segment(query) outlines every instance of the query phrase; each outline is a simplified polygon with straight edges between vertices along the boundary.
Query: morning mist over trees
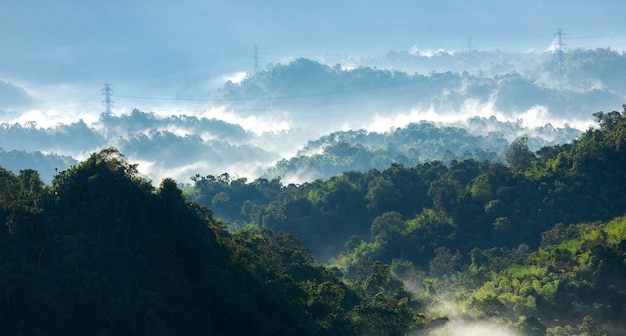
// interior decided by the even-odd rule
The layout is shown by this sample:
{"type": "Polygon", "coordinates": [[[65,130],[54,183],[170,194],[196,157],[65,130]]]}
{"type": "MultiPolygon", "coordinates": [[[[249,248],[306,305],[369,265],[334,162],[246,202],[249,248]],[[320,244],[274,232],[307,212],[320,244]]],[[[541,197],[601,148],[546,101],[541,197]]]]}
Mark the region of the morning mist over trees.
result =
{"type": "Polygon", "coordinates": [[[225,1],[78,3],[64,0],[45,4],[28,0],[0,5],[0,108],[0,334],[15,335],[534,335],[623,335],[626,331],[626,155],[626,44],[622,2],[519,2],[447,0],[435,3],[361,1],[269,2],[225,1]]]}

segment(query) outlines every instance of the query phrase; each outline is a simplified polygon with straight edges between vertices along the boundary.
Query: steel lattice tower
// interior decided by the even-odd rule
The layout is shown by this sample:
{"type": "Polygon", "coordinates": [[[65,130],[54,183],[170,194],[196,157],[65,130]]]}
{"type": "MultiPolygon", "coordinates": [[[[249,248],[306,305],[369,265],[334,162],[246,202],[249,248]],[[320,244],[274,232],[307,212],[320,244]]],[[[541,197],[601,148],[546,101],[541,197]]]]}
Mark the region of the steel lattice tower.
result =
{"type": "Polygon", "coordinates": [[[107,128],[107,139],[110,139],[111,127],[110,123],[112,116],[112,107],[114,106],[114,102],[111,98],[113,94],[113,90],[111,88],[109,83],[105,83],[102,92],[105,98],[101,101],[105,109],[101,115],[101,118],[104,124],[107,128]]]}
{"type": "Polygon", "coordinates": [[[556,46],[555,53],[557,57],[559,70],[559,91],[562,87],[563,75],[563,68],[565,57],[565,52],[567,44],[563,43],[566,35],[562,29],[557,29],[557,32],[553,35],[556,40],[556,46]]]}
{"type": "Polygon", "coordinates": [[[254,54],[254,71],[255,73],[258,72],[259,66],[259,57],[258,53],[259,47],[256,45],[253,46],[254,54]]]}

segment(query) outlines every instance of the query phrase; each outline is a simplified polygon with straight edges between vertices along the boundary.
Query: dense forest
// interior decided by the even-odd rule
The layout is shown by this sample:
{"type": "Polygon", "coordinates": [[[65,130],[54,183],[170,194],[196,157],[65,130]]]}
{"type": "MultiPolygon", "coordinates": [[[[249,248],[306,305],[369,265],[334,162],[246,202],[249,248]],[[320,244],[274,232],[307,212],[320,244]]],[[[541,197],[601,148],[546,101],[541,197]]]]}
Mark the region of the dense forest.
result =
{"type": "Polygon", "coordinates": [[[447,165],[454,161],[462,161],[468,159],[503,162],[505,153],[516,134],[526,137],[529,149],[537,150],[546,146],[565,143],[575,138],[581,132],[570,127],[556,128],[549,124],[542,127],[528,128],[516,123],[498,121],[495,117],[489,118],[474,117],[465,121],[463,125],[453,126],[424,121],[417,123],[413,123],[384,132],[368,132],[364,130],[334,132],[307,143],[293,158],[280,160],[274,166],[270,167],[264,177],[270,179],[280,177],[288,181],[312,181],[318,179],[328,179],[348,171],[366,172],[371,169],[384,170],[392,164],[410,166],[433,161],[440,161],[447,165]]]}
{"type": "MultiPolygon", "coordinates": [[[[216,175],[225,172],[238,176],[274,178],[281,176],[284,182],[303,182],[330,178],[352,170],[365,172],[373,167],[381,171],[393,163],[412,166],[438,160],[447,165],[453,160],[503,161],[502,153],[515,138],[526,135],[532,152],[546,146],[570,142],[589,125],[589,111],[609,110],[626,100],[625,73],[626,55],[609,49],[569,49],[559,67],[555,53],[486,51],[440,52],[427,55],[405,51],[377,56],[345,59],[338,64],[303,58],[288,59],[285,64],[269,64],[235,82],[229,81],[214,89],[185,87],[172,96],[176,104],[194,103],[169,110],[154,107],[154,99],[144,99],[130,92],[117,91],[113,98],[118,106],[108,118],[96,118],[101,112],[65,111],[68,106],[45,106],[17,84],[0,79],[0,146],[5,152],[20,151],[8,166],[3,160],[0,165],[17,174],[20,169],[37,169],[47,184],[51,183],[54,169],[66,170],[73,160],[83,160],[91,153],[110,146],[116,147],[134,162],[140,162],[140,173],[150,179],[159,180],[169,176],[181,182],[196,173],[216,175]],[[30,111],[58,109],[57,124],[47,123],[30,111]],[[73,159],[60,161],[54,155],[73,159]],[[446,138],[455,139],[454,145],[448,144],[446,138]],[[190,91],[203,93],[192,97],[190,91]],[[340,141],[350,144],[349,151],[340,141]]],[[[101,104],[98,89],[67,98],[101,104]]]]}
{"type": "Polygon", "coordinates": [[[294,233],[274,233],[267,229],[249,229],[228,233],[223,223],[215,219],[209,208],[188,201],[172,179],[166,179],[156,188],[137,174],[136,165],[128,163],[116,149],[110,148],[93,154],[86,160],[58,174],[50,187],[44,184],[35,170],[23,170],[17,175],[0,169],[0,218],[5,224],[0,232],[0,286],[2,290],[0,309],[0,332],[5,335],[202,335],[359,335],[366,331],[382,334],[400,334],[409,330],[426,328],[433,320],[423,314],[420,305],[382,263],[375,264],[364,281],[347,281],[337,268],[319,265],[294,233]]]}
{"type": "Polygon", "coordinates": [[[288,112],[286,117],[300,123],[310,122],[321,128],[327,118],[333,120],[334,125],[348,124],[353,129],[358,128],[358,121],[369,120],[384,110],[385,115],[413,109],[424,111],[432,110],[444,115],[469,109],[473,116],[482,105],[490,106],[499,113],[511,117],[537,107],[545,107],[554,118],[582,119],[587,116],[590,108],[607,109],[623,101],[626,90],[620,79],[624,74],[626,55],[606,49],[586,50],[579,49],[568,52],[561,66],[553,53],[509,54],[498,52],[439,53],[428,57],[406,54],[383,57],[376,60],[355,60],[352,66],[323,64],[317,61],[304,58],[296,59],[287,64],[273,64],[266,69],[252,74],[239,83],[227,83],[211,95],[217,105],[224,105],[243,115],[258,115],[288,112]],[[324,117],[319,120],[311,120],[310,111],[324,117]]]}
{"type": "Polygon", "coordinates": [[[296,233],[317,259],[337,266],[348,279],[365,280],[372,265],[381,262],[400,278],[413,284],[420,292],[435,296],[447,295],[461,307],[464,314],[497,320],[515,328],[533,328],[556,335],[575,335],[582,328],[598,328],[615,335],[622,328],[624,284],[624,222],[621,218],[626,212],[625,174],[626,108],[623,112],[594,113],[599,128],[590,128],[572,143],[545,147],[533,152],[528,147],[528,138],[521,137],[512,142],[505,154],[505,162],[466,160],[454,160],[448,165],[435,161],[408,167],[395,163],[383,171],[347,172],[327,180],[317,180],[309,183],[283,185],[278,177],[271,180],[261,178],[251,182],[224,174],[219,176],[194,176],[195,185],[186,191],[189,197],[212,208],[216,215],[229,221],[232,229],[259,228],[296,233]]]}
{"type": "Polygon", "coordinates": [[[108,117],[105,125],[88,126],[84,121],[44,128],[38,126],[35,122],[24,124],[0,123],[0,166],[18,174],[21,169],[36,169],[45,183],[50,184],[56,171],[64,170],[78,161],[74,157],[85,157],[110,143],[129,158],[151,168],[142,172],[144,176],[156,179],[171,171],[177,171],[176,180],[185,179],[200,169],[273,178],[279,176],[292,181],[310,181],[320,178],[329,178],[351,170],[366,171],[373,167],[382,170],[394,162],[409,166],[434,160],[441,160],[447,163],[454,159],[499,160],[511,141],[518,135],[527,135],[531,149],[572,141],[581,132],[569,126],[555,127],[549,124],[542,127],[526,127],[520,122],[505,122],[493,117],[489,118],[475,117],[450,125],[425,121],[391,129],[385,132],[368,132],[364,130],[334,132],[303,143],[302,149],[297,143],[288,148],[278,144],[297,130],[276,134],[270,133],[258,135],[244,129],[240,126],[212,118],[178,115],[165,117],[135,109],[130,114],[108,117]],[[299,148],[298,152],[290,159],[280,159],[285,153],[299,148]],[[103,132],[110,134],[111,138],[107,139],[103,132]]]}
{"type": "Polygon", "coordinates": [[[193,185],[181,190],[177,181],[167,178],[156,187],[138,173],[138,164],[131,164],[116,148],[107,148],[56,174],[50,186],[43,182],[37,170],[23,169],[17,174],[0,169],[0,220],[5,223],[0,233],[0,331],[4,334],[42,335],[47,334],[213,334],[400,335],[404,334],[443,335],[458,333],[478,325],[501,334],[544,335],[621,335],[625,329],[626,280],[626,179],[626,105],[623,111],[594,113],[598,126],[587,130],[572,142],[530,150],[528,137],[518,137],[506,149],[503,162],[473,159],[427,162],[409,166],[394,162],[384,170],[349,171],[328,179],[284,186],[280,178],[248,180],[224,175],[192,175],[193,185]]]}
{"type": "Polygon", "coordinates": [[[542,335],[620,335],[624,330],[626,233],[624,177],[626,135],[626,106],[624,112],[596,112],[597,128],[590,128],[572,143],[529,150],[527,137],[515,140],[505,152],[505,162],[467,160],[435,161],[408,167],[395,163],[383,171],[347,172],[332,178],[298,185],[260,178],[251,182],[225,174],[218,176],[193,176],[194,185],[182,191],[176,181],[166,178],[155,188],[116,148],[107,148],[57,174],[51,185],[44,184],[36,170],[24,169],[17,174],[1,169],[0,218],[5,224],[0,232],[0,327],[3,334],[30,335],[59,334],[163,334],[400,335],[404,334],[435,335],[463,334],[477,326],[503,334],[542,335]]]}

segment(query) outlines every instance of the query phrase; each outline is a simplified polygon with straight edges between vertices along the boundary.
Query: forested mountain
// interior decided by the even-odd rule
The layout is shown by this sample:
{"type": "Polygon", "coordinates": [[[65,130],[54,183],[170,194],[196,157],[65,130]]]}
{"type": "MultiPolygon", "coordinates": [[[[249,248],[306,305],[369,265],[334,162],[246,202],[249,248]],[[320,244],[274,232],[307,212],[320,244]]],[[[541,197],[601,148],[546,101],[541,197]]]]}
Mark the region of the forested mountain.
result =
{"type": "MultiPolygon", "coordinates": [[[[350,171],[326,180],[317,180],[309,183],[282,185],[280,178],[268,179],[260,178],[251,182],[224,174],[217,176],[194,176],[195,186],[189,193],[196,200],[213,208],[218,217],[243,225],[249,223],[278,230],[297,230],[317,257],[331,257],[338,254],[350,234],[369,235],[371,223],[375,218],[388,212],[398,213],[405,220],[422,214],[426,216],[446,214],[440,220],[457,219],[454,229],[465,230],[472,236],[463,236],[460,241],[450,240],[451,245],[467,244],[467,250],[491,244],[493,238],[511,248],[523,242],[532,246],[539,242],[539,233],[561,221],[566,224],[589,220],[606,220],[621,214],[620,200],[624,193],[619,187],[621,166],[620,147],[600,140],[609,135],[617,137],[622,113],[614,112],[596,114],[602,128],[588,130],[571,144],[544,147],[535,152],[529,150],[527,137],[519,137],[506,150],[504,163],[471,159],[453,160],[447,165],[440,161],[427,162],[411,166],[395,163],[383,171],[372,169],[366,172],[350,171]],[[594,174],[580,169],[589,169],[588,165],[595,169],[603,168],[601,173],[594,174]],[[615,146],[600,150],[595,148],[602,145],[615,146]],[[608,163],[595,161],[610,158],[608,163]],[[307,243],[315,241],[315,247],[307,243]]],[[[355,152],[360,148],[343,143],[337,147],[347,152],[355,152]]],[[[340,161],[341,155],[334,155],[340,161]]]]}
{"type": "MultiPolygon", "coordinates": [[[[516,137],[527,135],[532,148],[568,142],[581,132],[569,126],[555,128],[549,124],[542,127],[529,128],[518,122],[503,122],[494,117],[488,118],[474,117],[452,124],[426,122],[414,123],[385,132],[349,131],[334,132],[309,141],[291,158],[279,159],[298,144],[283,144],[285,138],[290,138],[300,131],[294,130],[277,133],[256,134],[245,130],[240,126],[215,119],[183,115],[165,117],[135,109],[130,114],[101,118],[101,124],[89,126],[82,120],[75,123],[44,128],[34,122],[23,125],[4,123],[0,125],[0,142],[6,146],[7,151],[20,153],[42,151],[50,154],[28,160],[30,165],[21,165],[14,161],[3,166],[17,174],[23,168],[32,168],[39,171],[45,183],[51,183],[54,169],[64,170],[77,161],[71,157],[81,157],[108,144],[113,144],[133,160],[144,163],[144,175],[153,178],[162,177],[174,170],[180,183],[199,171],[228,172],[234,175],[261,176],[271,179],[280,176],[285,180],[301,182],[334,176],[350,170],[366,171],[372,168],[383,169],[393,162],[409,165],[436,160],[448,162],[453,159],[501,160],[503,152],[516,137]]],[[[298,135],[304,142],[307,133],[298,135]]]]}
{"type": "Polygon", "coordinates": [[[297,124],[310,124],[314,127],[324,129],[327,119],[333,120],[333,125],[346,125],[353,129],[367,126],[380,115],[389,116],[412,110],[427,115],[430,110],[441,116],[462,113],[475,115],[486,109],[509,118],[519,116],[533,109],[545,109],[552,119],[574,120],[585,119],[590,108],[606,110],[621,103],[626,95],[625,87],[616,81],[624,72],[625,55],[608,50],[593,50],[577,50],[570,52],[560,66],[554,54],[512,54],[504,56],[500,53],[462,53],[456,54],[440,53],[426,57],[404,53],[404,58],[416,68],[397,66],[395,62],[359,60],[355,60],[357,67],[330,66],[308,59],[297,59],[288,64],[277,64],[251,75],[238,84],[228,83],[211,96],[215,105],[224,105],[241,115],[280,115],[297,124]],[[442,63],[426,71],[431,63],[442,63]]]}
{"type": "Polygon", "coordinates": [[[5,224],[0,231],[0,284],[3,298],[0,307],[0,331],[3,335],[86,334],[109,335],[295,335],[358,335],[368,331],[384,334],[397,334],[416,328],[426,328],[430,322],[418,309],[419,303],[392,277],[385,265],[377,264],[365,282],[344,280],[338,270],[317,264],[295,235],[264,230],[245,230],[229,234],[208,208],[187,201],[172,179],[165,179],[157,189],[137,175],[136,165],[129,164],[117,150],[110,148],[93,154],[85,161],[58,174],[50,187],[43,184],[35,170],[22,170],[18,176],[0,168],[0,220],[5,224]]]}
{"type": "Polygon", "coordinates": [[[565,51],[561,54],[561,64],[559,68],[559,53],[557,49],[551,52],[529,52],[525,53],[502,51],[503,50],[489,51],[473,50],[457,52],[440,51],[431,53],[425,53],[418,51],[392,51],[382,55],[350,58],[346,63],[355,64],[366,67],[376,67],[380,69],[392,69],[409,73],[420,73],[425,74],[446,72],[480,74],[489,77],[502,76],[512,73],[518,73],[527,78],[534,78],[541,86],[555,88],[559,87],[576,91],[606,88],[619,94],[624,95],[626,88],[620,79],[626,74],[624,66],[626,59],[624,54],[607,48],[589,49],[578,48],[565,51]]]}
{"type": "Polygon", "coordinates": [[[618,219],[608,225],[602,224],[626,213],[625,173],[626,109],[621,112],[595,113],[600,128],[591,128],[570,144],[548,146],[534,152],[529,149],[527,139],[523,137],[513,142],[505,153],[506,163],[473,160],[453,161],[448,165],[435,161],[408,167],[396,163],[382,171],[373,169],[365,173],[351,171],[330,179],[284,186],[279,179],[258,179],[250,183],[243,179],[233,179],[228,176],[195,176],[195,187],[188,192],[191,197],[211,207],[219,217],[232,221],[235,227],[263,227],[278,231],[296,232],[315,257],[325,260],[333,259],[348,278],[364,280],[370,266],[379,261],[392,265],[392,271],[431,294],[449,294],[446,288],[458,290],[457,301],[468,318],[490,318],[523,329],[536,329],[537,334],[574,335],[577,327],[602,330],[617,335],[622,329],[623,304],[615,300],[626,293],[623,287],[624,220],[618,219]],[[603,291],[597,281],[610,281],[611,290],[603,291]],[[573,280],[584,276],[586,283],[573,280]]]}
{"type": "MultiPolygon", "coordinates": [[[[381,56],[346,59],[335,65],[304,58],[295,59],[284,64],[271,64],[257,72],[251,72],[238,83],[228,82],[193,101],[193,109],[153,112],[140,106],[147,102],[132,96],[113,96],[120,106],[139,106],[134,109],[114,110],[112,116],[42,126],[27,117],[32,107],[36,117],[50,108],[59,110],[57,117],[73,115],[66,105],[30,106],[36,103],[23,88],[8,82],[0,82],[0,146],[6,151],[38,151],[81,159],[93,152],[109,146],[116,146],[133,161],[141,162],[141,174],[155,181],[170,176],[182,182],[195,173],[216,175],[226,172],[234,176],[274,178],[280,176],[286,181],[303,182],[337,175],[346,170],[366,171],[373,167],[381,170],[392,161],[409,166],[436,160],[495,159],[510,142],[521,136],[527,136],[530,149],[573,141],[578,129],[584,129],[591,123],[589,112],[607,111],[626,100],[626,89],[622,83],[626,56],[609,49],[567,51],[560,65],[553,53],[519,53],[496,51],[440,52],[428,55],[408,52],[392,52],[381,56]],[[343,149],[334,147],[345,140],[359,156],[337,159],[332,156],[343,149]],[[453,136],[463,145],[448,144],[436,135],[453,136]],[[419,147],[419,152],[406,150],[405,146],[419,147]],[[486,144],[479,153],[473,150],[486,144]],[[428,126],[429,121],[440,130],[428,126]],[[431,134],[416,134],[426,130],[431,134]]],[[[34,167],[41,171],[46,184],[52,180],[42,172],[56,162],[34,167]]],[[[177,104],[185,101],[184,91],[175,96],[177,104]]],[[[91,91],[88,97],[72,97],[81,101],[94,99],[91,91]]]]}
{"type": "Polygon", "coordinates": [[[53,154],[45,154],[39,151],[34,151],[16,150],[6,151],[0,148],[0,166],[10,171],[17,172],[23,170],[36,168],[43,181],[52,181],[54,176],[59,171],[65,170],[72,165],[77,163],[77,161],[71,157],[53,154]]]}
{"type": "Polygon", "coordinates": [[[300,185],[283,185],[279,179],[247,181],[229,176],[194,176],[195,186],[184,194],[173,179],[166,179],[155,189],[116,149],[108,148],[56,175],[51,186],[45,186],[35,170],[23,170],[17,175],[1,169],[0,220],[6,224],[0,232],[0,285],[3,289],[3,303],[0,307],[0,328],[4,334],[240,334],[399,335],[407,333],[445,335],[476,324],[506,333],[521,332],[525,335],[620,335],[624,330],[624,266],[626,230],[625,210],[626,108],[622,112],[594,113],[599,128],[590,128],[572,143],[529,150],[527,137],[515,139],[505,154],[506,163],[470,159],[445,163],[435,161],[408,167],[396,163],[382,171],[346,172],[339,176],[300,185]],[[223,218],[233,217],[232,225],[216,220],[212,212],[223,218]],[[210,207],[187,201],[186,197],[205,203],[210,207]],[[315,260],[326,260],[328,267],[315,260]]]}
{"type": "Polygon", "coordinates": [[[38,151],[53,152],[76,156],[83,152],[90,152],[102,146],[106,145],[106,137],[95,128],[88,125],[82,120],[69,124],[60,124],[53,127],[39,127],[35,121],[28,122],[24,124],[14,123],[4,123],[0,124],[0,139],[2,146],[5,150],[15,150],[38,151]]]}
{"type": "Polygon", "coordinates": [[[130,114],[104,115],[91,126],[83,121],[46,127],[31,123],[3,123],[0,128],[0,222],[4,223],[0,232],[0,334],[172,334],[443,335],[466,334],[476,326],[506,335],[622,335],[626,330],[624,322],[626,237],[626,110],[593,113],[597,125],[581,132],[569,125],[530,127],[516,117],[533,113],[573,120],[590,111],[609,110],[593,101],[612,104],[626,95],[618,79],[624,56],[608,50],[578,51],[568,54],[567,68],[557,87],[548,54],[527,62],[527,70],[516,72],[435,72],[424,75],[366,67],[343,68],[302,59],[254,73],[240,83],[230,83],[211,95],[212,107],[243,116],[283,117],[294,126],[279,132],[260,134],[210,116],[164,115],[134,109],[130,114]],[[347,126],[361,124],[412,111],[407,125],[374,132],[347,126]],[[424,109],[435,113],[493,111],[443,122],[421,120],[424,109]],[[153,186],[149,178],[171,173],[179,174],[153,186]],[[584,75],[599,67],[602,59],[605,70],[584,75]],[[180,190],[190,175],[193,183],[180,190]],[[546,77],[533,78],[542,68],[546,77]]]}
{"type": "Polygon", "coordinates": [[[525,128],[518,123],[499,122],[493,117],[489,119],[475,117],[459,123],[457,127],[429,122],[412,123],[404,127],[394,129],[384,133],[368,132],[364,130],[335,132],[308,143],[291,160],[283,159],[269,169],[265,177],[270,178],[281,178],[287,181],[312,181],[316,179],[327,179],[347,171],[365,172],[371,169],[383,170],[393,163],[409,166],[436,160],[448,164],[453,161],[472,159],[479,161],[485,160],[502,162],[507,149],[516,136],[526,137],[529,148],[536,150],[542,147],[565,143],[572,139],[581,132],[568,126],[556,129],[551,124],[533,129],[525,128]]]}

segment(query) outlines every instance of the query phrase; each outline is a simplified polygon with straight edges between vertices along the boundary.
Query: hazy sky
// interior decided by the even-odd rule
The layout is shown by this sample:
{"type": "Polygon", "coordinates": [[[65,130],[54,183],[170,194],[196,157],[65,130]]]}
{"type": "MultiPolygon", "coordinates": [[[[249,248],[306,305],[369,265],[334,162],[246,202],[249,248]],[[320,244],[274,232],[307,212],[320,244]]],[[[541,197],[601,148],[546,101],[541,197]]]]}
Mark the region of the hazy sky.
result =
{"type": "MultiPolygon", "coordinates": [[[[355,56],[378,56],[390,51],[466,50],[470,36],[473,48],[479,50],[530,51],[542,52],[548,50],[558,27],[567,34],[565,42],[569,49],[607,47],[622,51],[626,48],[626,0],[437,0],[263,0],[117,0],[101,1],[79,0],[0,0],[0,122],[24,122],[33,120],[44,127],[83,119],[87,122],[95,121],[103,110],[101,90],[104,82],[110,82],[114,88],[115,113],[128,114],[134,108],[168,115],[185,113],[221,118],[214,110],[206,109],[206,103],[163,99],[135,100],[127,96],[205,98],[232,75],[254,69],[253,46],[258,45],[260,67],[270,63],[286,63],[300,56],[332,62],[355,56]]],[[[250,129],[281,127],[282,117],[263,119],[252,117],[244,120],[235,115],[224,115],[225,120],[248,125],[250,129]]],[[[301,143],[293,140],[283,141],[296,147],[301,143]]],[[[410,120],[418,119],[407,111],[410,120]]]]}
{"type": "Polygon", "coordinates": [[[279,61],[288,56],[312,56],[342,54],[374,54],[394,50],[407,50],[416,44],[419,49],[465,49],[469,35],[476,49],[524,50],[547,48],[556,28],[563,28],[568,35],[568,46],[593,46],[623,48],[626,44],[626,22],[621,14],[626,12],[626,1],[571,1],[530,0],[518,1],[486,0],[477,1],[461,0],[427,1],[405,0],[386,1],[364,0],[339,0],[294,1],[278,0],[144,1],[120,0],[100,1],[66,0],[44,1],[22,0],[0,0],[0,42],[3,47],[0,78],[21,82],[104,81],[106,76],[130,81],[151,79],[156,82],[188,76],[225,72],[253,66],[252,45],[259,45],[262,64],[279,61]]]}
{"type": "MultiPolygon", "coordinates": [[[[472,1],[464,0],[421,1],[415,0],[323,0],[309,1],[265,0],[215,0],[205,1],[123,0],[95,1],[73,0],[38,1],[32,0],[0,0],[0,79],[26,89],[29,94],[58,108],[68,109],[85,101],[94,101],[93,108],[99,109],[100,88],[104,82],[112,82],[117,95],[198,96],[223,83],[226,75],[253,69],[253,46],[258,45],[260,66],[300,57],[339,59],[343,56],[372,56],[394,50],[464,50],[471,35],[473,48],[481,50],[547,50],[557,28],[564,28],[569,48],[611,47],[617,50],[626,49],[626,22],[621,14],[626,12],[626,0],[603,1],[574,0],[564,1],[536,0],[513,1],[489,0],[472,1]],[[84,92],[93,92],[93,96],[86,96],[84,92]]],[[[147,108],[157,107],[153,101],[147,108]]]]}

